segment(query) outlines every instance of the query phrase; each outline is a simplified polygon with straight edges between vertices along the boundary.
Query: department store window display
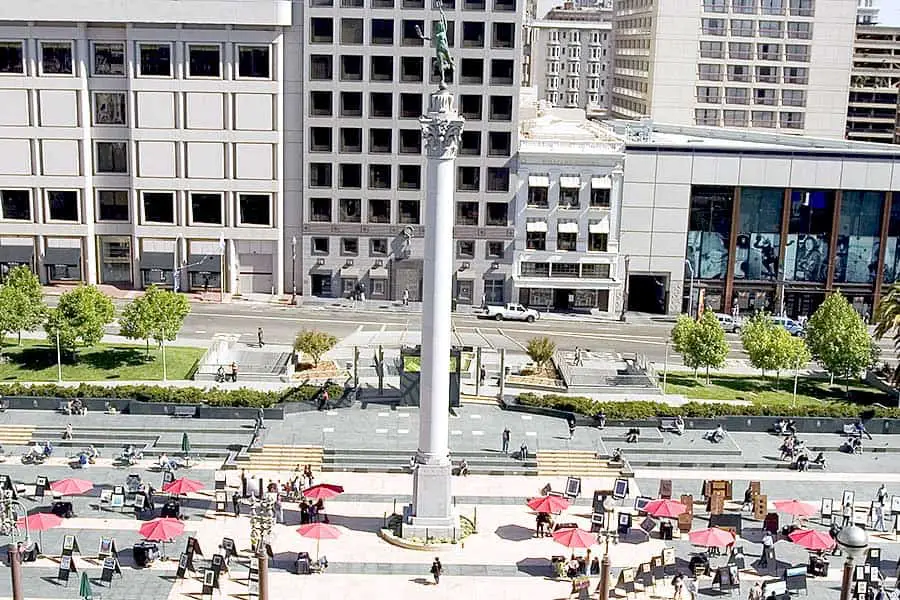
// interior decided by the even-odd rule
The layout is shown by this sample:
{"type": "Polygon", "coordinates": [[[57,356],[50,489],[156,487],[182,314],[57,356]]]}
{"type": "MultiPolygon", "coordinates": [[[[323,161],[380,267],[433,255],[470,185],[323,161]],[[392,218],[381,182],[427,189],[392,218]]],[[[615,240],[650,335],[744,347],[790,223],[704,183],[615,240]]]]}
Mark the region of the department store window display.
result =
{"type": "Polygon", "coordinates": [[[797,281],[824,282],[827,274],[829,239],[832,227],[833,215],[834,192],[830,190],[792,190],[791,195],[790,220],[784,261],[785,269],[785,279],[797,281]]]}
{"type": "Polygon", "coordinates": [[[900,279],[900,202],[893,202],[891,205],[890,215],[888,223],[888,232],[887,243],[885,251],[883,279],[884,283],[892,283],[900,279]]]}
{"type": "Polygon", "coordinates": [[[696,186],[692,190],[689,228],[687,242],[687,259],[693,269],[694,276],[699,279],[725,279],[727,269],[733,195],[733,188],[696,186]]]}
{"type": "Polygon", "coordinates": [[[778,278],[778,268],[783,197],[783,190],[774,188],[742,188],[740,205],[739,232],[737,237],[734,275],[735,279],[773,281],[778,278]]]}
{"type": "Polygon", "coordinates": [[[885,195],[881,192],[844,191],[842,195],[840,215],[840,224],[835,255],[835,281],[850,283],[874,283],[877,273],[880,238],[882,209],[885,195]]]}

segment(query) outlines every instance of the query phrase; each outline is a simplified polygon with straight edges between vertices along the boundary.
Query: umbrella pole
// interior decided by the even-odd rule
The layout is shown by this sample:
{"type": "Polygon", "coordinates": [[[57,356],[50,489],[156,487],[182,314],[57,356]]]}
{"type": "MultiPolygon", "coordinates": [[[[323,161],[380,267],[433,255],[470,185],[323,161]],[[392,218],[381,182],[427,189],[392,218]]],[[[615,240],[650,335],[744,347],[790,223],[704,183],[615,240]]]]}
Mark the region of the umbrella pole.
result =
{"type": "Polygon", "coordinates": [[[319,550],[320,540],[321,539],[317,538],[316,558],[317,563],[319,559],[319,550]]]}

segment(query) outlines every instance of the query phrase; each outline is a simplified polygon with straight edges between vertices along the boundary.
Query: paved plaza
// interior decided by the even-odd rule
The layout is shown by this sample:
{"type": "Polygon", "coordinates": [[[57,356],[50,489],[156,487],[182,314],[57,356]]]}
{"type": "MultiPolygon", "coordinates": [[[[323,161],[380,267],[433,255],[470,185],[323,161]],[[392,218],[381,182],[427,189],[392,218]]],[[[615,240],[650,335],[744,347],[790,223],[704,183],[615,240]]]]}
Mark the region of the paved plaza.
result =
{"type": "MultiPolygon", "coordinates": [[[[407,550],[387,544],[376,535],[388,516],[411,500],[412,478],[408,473],[358,472],[318,472],[317,481],[343,485],[346,493],[325,504],[330,521],[343,532],[339,539],[322,541],[318,550],[331,563],[325,575],[295,575],[292,566],[297,552],[316,553],[315,542],[298,536],[299,512],[296,504],[285,503],[285,523],[276,525],[272,541],[274,556],[270,569],[270,597],[344,598],[378,589],[379,597],[496,598],[568,598],[570,583],[551,578],[550,557],[569,555],[569,551],[551,539],[534,537],[534,516],[523,503],[549,482],[556,491],[564,488],[565,476],[454,477],[453,494],[459,513],[476,521],[478,532],[451,549],[439,552],[446,571],[439,586],[430,585],[429,567],[435,553],[407,550]]],[[[214,511],[212,489],[222,458],[211,452],[191,469],[176,473],[202,482],[207,487],[184,501],[185,533],[164,549],[170,558],[145,569],[135,568],[131,554],[141,522],[151,516],[99,507],[99,491],[122,483],[133,472],[160,489],[163,475],[151,469],[154,454],[132,468],[114,468],[111,461],[119,440],[140,429],[157,436],[162,447],[174,446],[182,429],[204,447],[243,445],[251,433],[251,422],[93,414],[79,418],[38,411],[8,411],[0,417],[2,427],[27,426],[48,436],[73,420],[75,440],[44,466],[25,466],[17,459],[21,449],[4,444],[9,457],[0,470],[25,487],[24,502],[30,511],[48,510],[50,499],[31,499],[28,494],[37,474],[51,480],[77,476],[91,480],[96,488],[84,496],[71,497],[77,516],[41,534],[45,556],[25,566],[27,598],[45,600],[77,597],[77,583],[61,586],[55,578],[63,535],[75,534],[82,553],[75,558],[78,568],[98,580],[102,564],[95,559],[101,535],[115,538],[124,575],[109,587],[94,585],[103,599],[200,599],[201,583],[195,576],[175,580],[176,562],[189,534],[197,537],[205,556],[196,565],[203,568],[225,536],[234,538],[241,553],[222,582],[221,597],[247,598],[249,532],[248,505],[240,518],[214,511]],[[111,441],[96,465],[84,470],[71,470],[64,455],[78,448],[80,431],[106,430],[111,441]]],[[[841,436],[828,434],[806,435],[808,445],[827,447],[828,471],[800,474],[786,469],[777,460],[778,438],[767,434],[735,433],[715,447],[702,439],[703,430],[688,430],[682,437],[645,430],[633,455],[650,463],[674,457],[684,468],[636,466],[628,498],[617,503],[617,510],[631,510],[636,496],[656,497],[660,478],[673,480],[673,497],[691,493],[696,498],[694,528],[705,527],[709,519],[699,496],[705,479],[732,479],[735,499],[739,500],[749,480],[759,481],[770,501],[798,498],[818,506],[822,497],[839,498],[845,489],[854,489],[861,515],[882,480],[890,493],[900,493],[900,439],[880,435],[867,445],[881,451],[853,457],[836,452],[841,436]],[[702,468],[710,455],[726,467],[702,468]]],[[[267,421],[263,442],[267,445],[313,445],[336,448],[413,454],[417,445],[418,409],[369,404],[364,408],[357,404],[349,408],[292,415],[283,421],[267,421]]],[[[565,423],[557,419],[502,411],[498,406],[471,404],[460,407],[451,418],[451,453],[497,452],[503,427],[512,430],[512,447],[524,439],[533,450],[606,452],[620,445],[621,428],[579,427],[570,441],[565,423]]],[[[664,541],[634,529],[611,549],[614,580],[621,568],[647,562],[665,546],[675,547],[678,568],[685,571],[695,548],[685,539],[664,541]]],[[[755,562],[760,553],[761,524],[744,512],[741,545],[747,558],[741,599],[756,578],[774,578],[774,570],[757,571],[755,562]]],[[[612,478],[582,478],[582,496],[560,517],[588,529],[592,491],[612,488],[612,478]]],[[[828,578],[810,578],[810,597],[825,600],[838,598],[840,557],[834,557],[828,578]]],[[[892,535],[871,532],[872,544],[881,548],[885,574],[892,586],[900,545],[892,535]]],[[[779,575],[787,565],[806,563],[807,552],[784,539],[776,543],[779,575]]],[[[670,577],[645,597],[671,598],[670,577]]],[[[286,481],[291,472],[249,472],[249,476],[286,481]]],[[[240,470],[226,471],[228,489],[238,489],[240,470]]],[[[0,576],[0,599],[11,595],[8,578],[0,576]]],[[[699,579],[700,596],[711,595],[709,577],[699,579]]],[[[738,512],[739,505],[727,503],[726,512],[738,512]]],[[[813,516],[811,527],[824,529],[813,516]]],[[[713,567],[726,559],[713,557],[713,567]]]]}

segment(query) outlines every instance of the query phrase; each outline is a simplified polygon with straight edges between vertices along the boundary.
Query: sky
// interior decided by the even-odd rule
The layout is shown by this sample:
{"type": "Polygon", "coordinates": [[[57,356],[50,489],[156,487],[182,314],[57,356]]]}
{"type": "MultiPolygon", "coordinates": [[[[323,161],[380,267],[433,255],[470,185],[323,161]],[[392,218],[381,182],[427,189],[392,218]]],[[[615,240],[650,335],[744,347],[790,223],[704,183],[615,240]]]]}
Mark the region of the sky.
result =
{"type": "Polygon", "coordinates": [[[878,0],[877,4],[880,10],[879,13],[879,24],[887,26],[900,26],[900,0],[878,0]]]}

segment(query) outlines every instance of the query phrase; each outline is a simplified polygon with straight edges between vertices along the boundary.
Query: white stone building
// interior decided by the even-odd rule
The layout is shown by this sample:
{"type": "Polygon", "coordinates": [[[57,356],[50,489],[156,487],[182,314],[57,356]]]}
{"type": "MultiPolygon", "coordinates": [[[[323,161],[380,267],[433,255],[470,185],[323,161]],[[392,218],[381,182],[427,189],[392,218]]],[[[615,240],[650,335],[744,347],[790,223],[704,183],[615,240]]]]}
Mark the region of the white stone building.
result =
{"type": "Polygon", "coordinates": [[[527,107],[523,105],[518,160],[518,189],[516,197],[516,235],[513,277],[514,295],[519,302],[543,310],[574,311],[613,315],[621,303],[623,273],[619,258],[619,213],[621,209],[624,142],[600,124],[585,119],[583,110],[527,107]]]}
{"type": "Polygon", "coordinates": [[[612,5],[603,6],[579,7],[569,4],[551,10],[543,17],[532,21],[526,28],[529,41],[525,65],[526,71],[525,84],[538,88],[538,97],[553,106],[582,108],[592,113],[605,116],[611,102],[607,83],[611,81],[612,47],[612,5]]]}
{"type": "Polygon", "coordinates": [[[156,283],[171,286],[176,264],[182,288],[219,290],[222,274],[227,292],[268,292],[283,289],[283,98],[284,28],[291,25],[291,3],[280,0],[183,0],[177,3],[149,0],[140,3],[35,0],[24,3],[4,3],[0,10],[0,202],[0,265],[31,263],[45,282],[83,281],[133,287],[156,283]]]}
{"type": "Polygon", "coordinates": [[[843,138],[846,113],[857,6],[856,0],[615,0],[615,50],[612,89],[612,114],[625,118],[651,117],[657,122],[776,130],[819,137],[843,138]]]}

